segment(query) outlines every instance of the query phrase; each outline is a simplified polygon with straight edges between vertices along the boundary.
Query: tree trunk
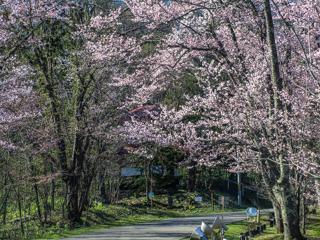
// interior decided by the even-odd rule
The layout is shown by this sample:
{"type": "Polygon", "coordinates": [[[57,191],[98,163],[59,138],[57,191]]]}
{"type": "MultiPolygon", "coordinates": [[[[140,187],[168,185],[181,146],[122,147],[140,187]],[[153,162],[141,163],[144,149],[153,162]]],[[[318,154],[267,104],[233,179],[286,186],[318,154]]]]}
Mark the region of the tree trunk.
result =
{"type": "Polygon", "coordinates": [[[174,166],[170,165],[172,166],[168,166],[167,170],[170,177],[170,182],[167,188],[168,188],[168,207],[171,208],[172,208],[174,203],[173,202],[173,196],[176,191],[176,186],[177,184],[176,179],[174,173],[174,166]]]}
{"type": "Polygon", "coordinates": [[[282,108],[279,96],[279,92],[277,91],[281,91],[283,88],[282,80],[280,74],[280,68],[276,44],[275,39],[274,27],[272,13],[271,9],[270,0],[264,0],[265,10],[266,28],[268,44],[269,51],[270,55],[271,71],[271,79],[273,90],[274,101],[273,105],[276,111],[282,108]]]}
{"type": "Polygon", "coordinates": [[[80,216],[83,211],[87,210],[90,204],[89,199],[89,194],[91,186],[91,185],[93,178],[93,172],[89,172],[91,173],[87,173],[85,177],[84,175],[84,179],[82,179],[82,182],[80,192],[80,197],[79,206],[80,216]]]}
{"type": "Polygon", "coordinates": [[[79,187],[79,178],[73,174],[74,175],[69,176],[67,182],[66,181],[67,187],[67,207],[66,205],[67,213],[67,218],[72,229],[77,223],[81,223],[81,213],[79,207],[79,201],[78,197],[79,187]]]}
{"type": "Polygon", "coordinates": [[[105,178],[104,173],[101,172],[99,175],[99,194],[100,200],[103,204],[107,205],[108,203],[108,201],[106,189],[105,178]]]}
{"type": "Polygon", "coordinates": [[[7,206],[9,194],[6,194],[5,198],[4,199],[2,211],[3,216],[2,217],[2,224],[5,225],[6,225],[7,213],[7,206]]]}
{"type": "Polygon", "coordinates": [[[212,189],[210,194],[211,200],[212,211],[213,210],[215,209],[214,195],[214,191],[212,189]]]}
{"type": "MultiPolygon", "coordinates": [[[[299,210],[297,198],[293,193],[294,188],[290,182],[290,170],[284,153],[278,153],[277,157],[279,170],[279,176],[273,188],[274,195],[280,206],[284,229],[284,240],[297,240],[304,239],[300,231],[299,214],[299,210]]],[[[280,67],[274,30],[273,15],[270,0],[264,0],[264,11],[265,15],[268,49],[270,56],[271,74],[271,78],[273,102],[273,113],[277,116],[277,111],[283,111],[282,103],[279,96],[279,92],[283,90],[283,85],[280,73],[280,67]]],[[[283,143],[287,145],[287,140],[283,138],[283,143]]],[[[275,124],[275,129],[279,127],[275,124]]]]}
{"type": "Polygon", "coordinates": [[[50,207],[48,202],[49,194],[49,190],[47,186],[44,186],[43,202],[44,214],[44,222],[46,223],[48,222],[48,218],[50,210],[50,207]]]}
{"type": "Polygon", "coordinates": [[[74,147],[72,157],[72,163],[70,168],[69,173],[66,177],[67,191],[67,215],[70,227],[74,227],[77,224],[82,223],[81,219],[81,215],[85,205],[86,205],[87,196],[86,195],[90,188],[91,182],[87,179],[91,178],[89,171],[91,166],[87,165],[87,170],[84,166],[86,162],[86,152],[90,144],[89,137],[84,137],[77,133],[75,134],[74,147]],[[82,191],[82,190],[84,190],[84,195],[82,191]],[[84,176],[83,178],[80,176],[84,176]]]}
{"type": "Polygon", "coordinates": [[[41,225],[43,226],[43,224],[41,210],[39,195],[38,187],[37,184],[34,184],[34,185],[35,197],[37,209],[38,218],[41,225]]]}
{"type": "Polygon", "coordinates": [[[4,193],[3,197],[3,201],[2,205],[0,209],[0,214],[1,212],[3,216],[2,217],[2,224],[5,225],[6,225],[7,211],[7,207],[10,191],[10,190],[7,185],[8,183],[8,178],[7,173],[4,177],[4,185],[3,185],[5,190],[4,193]]]}
{"type": "Polygon", "coordinates": [[[66,207],[67,200],[68,190],[68,186],[66,182],[65,181],[64,188],[64,200],[61,207],[62,215],[63,219],[67,218],[66,217],[65,211],[66,207]]]}
{"type": "MultiPolygon", "coordinates": [[[[50,200],[51,204],[51,210],[54,211],[55,209],[55,187],[56,189],[55,181],[53,178],[51,181],[50,197],[52,198],[50,200]]],[[[51,162],[50,165],[51,173],[54,174],[54,170],[53,165],[51,162]]]]}
{"type": "Polygon", "coordinates": [[[168,202],[168,208],[172,208],[173,206],[173,194],[170,190],[168,193],[167,204],[168,202]]]}
{"type": "Polygon", "coordinates": [[[88,205],[88,199],[87,201],[89,191],[91,186],[92,175],[86,175],[89,173],[86,173],[85,179],[82,179],[79,173],[71,172],[73,173],[70,173],[65,182],[67,191],[66,196],[66,202],[67,218],[69,222],[71,228],[75,227],[76,224],[82,224],[81,215],[84,209],[85,210],[88,205]]]}
{"type": "Polygon", "coordinates": [[[318,208],[320,208],[320,180],[315,180],[316,190],[317,196],[317,200],[318,208]]]}
{"type": "Polygon", "coordinates": [[[282,221],[281,209],[278,203],[273,203],[274,214],[275,216],[276,225],[277,233],[282,233],[284,232],[283,219],[282,221]]]}
{"type": "Polygon", "coordinates": [[[300,228],[302,233],[305,234],[306,234],[306,220],[307,210],[306,205],[305,198],[302,193],[300,197],[300,202],[299,206],[300,210],[300,228]]]}
{"type": "Polygon", "coordinates": [[[281,214],[283,222],[283,226],[284,240],[301,240],[305,239],[301,233],[300,228],[299,213],[300,215],[298,204],[297,197],[293,195],[290,191],[290,186],[287,184],[283,186],[278,185],[274,187],[275,191],[275,195],[280,205],[281,210],[281,214]]]}
{"type": "Polygon", "coordinates": [[[53,210],[54,212],[55,208],[55,182],[53,179],[51,182],[51,189],[50,193],[51,197],[50,199],[51,205],[51,210],[53,210]]]}
{"type": "Polygon", "coordinates": [[[150,199],[149,192],[153,191],[152,190],[152,173],[151,168],[152,162],[146,158],[144,166],[145,172],[144,170],[145,176],[145,189],[147,204],[152,207],[153,207],[153,200],[151,197],[150,199]]]}
{"type": "Polygon", "coordinates": [[[1,211],[2,209],[2,215],[3,213],[2,220],[3,225],[6,225],[7,213],[7,208],[9,196],[9,192],[6,192],[5,197],[4,195],[4,200],[3,205],[1,211]]]}
{"type": "Polygon", "coordinates": [[[25,233],[24,228],[22,213],[22,207],[21,198],[20,189],[19,186],[16,192],[17,196],[18,209],[19,213],[19,218],[20,226],[21,234],[23,237],[25,233]]]}
{"type": "Polygon", "coordinates": [[[196,181],[196,173],[197,175],[196,167],[196,163],[195,161],[191,161],[190,166],[190,168],[188,172],[188,190],[189,192],[193,192],[195,191],[196,181]]]}

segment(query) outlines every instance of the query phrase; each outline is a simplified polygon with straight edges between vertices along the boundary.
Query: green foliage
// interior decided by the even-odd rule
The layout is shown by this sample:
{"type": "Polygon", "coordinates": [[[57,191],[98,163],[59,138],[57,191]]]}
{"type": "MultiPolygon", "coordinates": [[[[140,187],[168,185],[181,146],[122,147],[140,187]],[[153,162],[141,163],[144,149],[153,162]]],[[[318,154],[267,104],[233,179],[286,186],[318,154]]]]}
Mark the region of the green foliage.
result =
{"type": "Polygon", "coordinates": [[[195,202],[195,196],[196,198],[199,194],[195,192],[193,193],[179,194],[177,197],[177,198],[179,202],[184,208],[186,210],[193,210],[200,206],[201,205],[195,202]]]}
{"type": "Polygon", "coordinates": [[[96,211],[103,211],[105,208],[105,206],[102,202],[94,201],[92,208],[93,209],[96,211]]]}
{"type": "Polygon", "coordinates": [[[183,122],[187,123],[188,122],[195,123],[201,119],[201,115],[185,115],[183,119],[183,122]]]}
{"type": "Polygon", "coordinates": [[[154,160],[155,163],[163,164],[163,165],[168,167],[173,166],[173,167],[178,165],[177,164],[183,160],[185,156],[184,152],[180,151],[180,150],[173,147],[162,147],[164,148],[159,148],[157,152],[156,153],[154,160]]]}
{"type": "Polygon", "coordinates": [[[231,224],[228,225],[228,230],[226,232],[225,237],[229,240],[238,240],[239,238],[240,234],[245,232],[247,228],[247,223],[245,221],[241,221],[239,222],[238,222],[231,224]]]}
{"type": "Polygon", "coordinates": [[[178,107],[184,104],[186,100],[186,96],[194,96],[202,93],[202,89],[201,89],[195,76],[191,73],[184,73],[175,83],[175,85],[171,87],[161,96],[160,97],[159,101],[163,101],[164,104],[175,107],[178,107]]]}
{"type": "Polygon", "coordinates": [[[153,53],[154,53],[154,52],[156,48],[157,43],[155,42],[147,42],[143,44],[142,47],[142,52],[143,56],[147,56],[153,53]]]}

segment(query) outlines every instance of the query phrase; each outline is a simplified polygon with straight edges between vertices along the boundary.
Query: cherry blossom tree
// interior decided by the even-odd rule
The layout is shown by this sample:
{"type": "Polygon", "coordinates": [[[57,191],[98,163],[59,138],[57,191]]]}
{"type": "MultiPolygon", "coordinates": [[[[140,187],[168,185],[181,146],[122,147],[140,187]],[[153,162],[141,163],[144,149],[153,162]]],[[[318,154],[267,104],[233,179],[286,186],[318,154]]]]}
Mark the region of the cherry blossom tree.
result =
{"type": "MultiPolygon", "coordinates": [[[[302,193],[300,186],[305,178],[317,181],[319,168],[318,150],[319,133],[319,70],[318,66],[319,42],[319,21],[317,1],[191,1],[184,2],[174,1],[168,3],[161,1],[126,1],[137,22],[143,22],[151,32],[166,25],[171,28],[170,33],[158,40],[155,52],[144,60],[144,64],[128,77],[127,83],[140,82],[142,91],[137,93],[135,101],[143,103],[159,90],[170,86],[172,82],[177,82],[177,76],[185,71],[192,72],[204,89],[204,95],[190,99],[188,111],[180,110],[167,115],[165,110],[162,116],[152,121],[150,126],[134,122],[130,127],[134,137],[150,139],[163,144],[173,143],[185,134],[192,139],[191,143],[203,150],[204,142],[211,142],[213,155],[226,155],[233,160],[236,171],[255,170],[261,175],[268,193],[274,205],[277,219],[283,218],[285,239],[303,239],[299,226],[299,211],[302,193]],[[163,129],[174,129],[168,123],[173,122],[177,130],[180,122],[176,120],[181,112],[185,114],[192,112],[195,106],[200,108],[201,121],[175,133],[178,137],[163,129]],[[199,144],[199,135],[195,134],[199,124],[207,127],[199,144]]],[[[205,153],[207,165],[216,159],[205,153]]],[[[149,33],[149,41],[157,35],[149,33]]]]}
{"type": "Polygon", "coordinates": [[[31,149],[9,137],[10,130],[17,126],[23,136],[29,136],[29,143],[35,143],[34,152],[39,153],[49,152],[66,187],[68,221],[73,225],[81,220],[81,214],[88,205],[88,196],[97,166],[108,143],[116,139],[115,134],[130,142],[141,143],[151,142],[164,146],[174,146],[183,150],[193,161],[210,166],[221,164],[228,165],[230,171],[254,171],[260,175],[274,207],[280,228],[282,218],[285,239],[303,239],[299,226],[302,201],[305,196],[304,191],[317,192],[308,183],[317,181],[319,169],[319,127],[320,91],[319,0],[300,1],[274,0],[205,0],[172,1],[128,0],[116,8],[109,7],[102,10],[88,1],[29,0],[2,0],[0,4],[0,113],[1,118],[0,147],[9,151],[17,151],[24,148],[31,149]],[[174,108],[158,103],[163,93],[174,86],[179,86],[187,74],[196,80],[201,92],[197,95],[184,95],[184,104],[174,108]],[[38,123],[43,135],[23,130],[21,126],[29,126],[32,121],[38,123]],[[114,128],[121,120],[119,112],[129,111],[130,119],[121,128],[114,128]],[[144,113],[142,118],[134,113],[138,106],[144,113]],[[159,111],[150,106],[159,104],[159,111]]]}
{"type": "MultiPolygon", "coordinates": [[[[7,123],[39,114],[45,119],[42,124],[49,126],[48,135],[44,135],[46,131],[42,127],[43,135],[41,139],[48,137],[39,147],[41,152],[50,151],[50,155],[58,170],[56,176],[60,176],[66,186],[66,201],[67,217],[71,225],[81,221],[81,213],[88,205],[88,195],[100,155],[105,149],[105,142],[110,140],[107,136],[108,128],[116,123],[116,106],[120,103],[121,95],[126,93],[111,84],[117,73],[122,69],[126,69],[139,48],[134,37],[128,37],[126,32],[122,31],[120,17],[123,10],[111,8],[101,13],[95,10],[95,6],[85,1],[18,1],[1,1],[1,53],[1,64],[6,67],[0,70],[4,74],[14,61],[13,67],[9,71],[10,78],[1,78],[1,98],[5,99],[1,104],[1,122],[7,123]],[[37,112],[29,106],[33,102],[31,94],[39,97],[40,110],[36,108],[37,112]],[[17,109],[15,113],[4,108],[9,108],[9,101],[14,102],[17,109]],[[26,108],[22,104],[18,105],[18,99],[22,102],[27,100],[26,108]]],[[[5,138],[1,138],[1,145],[12,150],[16,147],[5,138]]],[[[8,135],[9,128],[1,130],[1,136],[8,135]]],[[[29,139],[39,140],[35,133],[29,139]]],[[[40,121],[33,117],[33,121],[40,121]]]]}

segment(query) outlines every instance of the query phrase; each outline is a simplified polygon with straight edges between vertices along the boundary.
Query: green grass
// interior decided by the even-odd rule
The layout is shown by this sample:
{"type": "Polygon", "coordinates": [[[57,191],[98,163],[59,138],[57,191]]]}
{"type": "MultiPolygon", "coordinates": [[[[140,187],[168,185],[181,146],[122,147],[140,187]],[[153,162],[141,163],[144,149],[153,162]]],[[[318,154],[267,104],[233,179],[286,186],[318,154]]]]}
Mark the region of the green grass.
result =
{"type": "Polygon", "coordinates": [[[246,232],[248,228],[247,223],[246,221],[239,221],[241,222],[236,222],[232,224],[228,224],[228,229],[225,234],[226,239],[231,240],[238,240],[241,233],[242,233],[246,232]]]}
{"type": "Polygon", "coordinates": [[[56,229],[51,229],[53,230],[48,229],[45,234],[44,233],[42,237],[36,239],[58,239],[62,237],[69,237],[92,232],[98,231],[102,229],[110,228],[116,226],[120,226],[131,225],[135,224],[164,219],[166,219],[165,215],[161,216],[153,215],[130,215],[132,216],[120,217],[119,218],[119,219],[112,220],[109,222],[104,223],[106,224],[96,224],[89,226],[80,226],[76,228],[71,230],[67,229],[60,229],[60,231],[56,229]]]}
{"type": "Polygon", "coordinates": [[[308,220],[307,232],[307,236],[314,239],[320,239],[320,215],[312,215],[308,220]]]}
{"type": "Polygon", "coordinates": [[[83,225],[71,230],[67,228],[66,223],[60,222],[55,225],[46,228],[38,234],[37,239],[58,239],[62,237],[66,237],[75,236],[80,234],[93,232],[112,227],[130,225],[167,219],[178,217],[197,216],[203,216],[228,211],[233,211],[238,210],[233,208],[223,209],[217,208],[213,210],[210,204],[203,204],[199,206],[189,205],[176,201],[176,205],[172,209],[168,209],[165,203],[166,197],[164,196],[159,196],[155,199],[153,209],[146,204],[145,198],[131,198],[118,202],[117,205],[110,205],[106,207],[99,203],[97,203],[82,215],[83,225]]]}
{"type": "MultiPolygon", "coordinates": [[[[116,226],[132,225],[135,224],[160,220],[176,217],[195,216],[202,216],[221,212],[221,208],[213,211],[212,208],[205,205],[200,208],[192,208],[182,211],[178,208],[176,209],[156,208],[132,207],[137,205],[133,204],[129,209],[127,206],[112,206],[104,207],[100,205],[96,206],[85,213],[83,218],[84,222],[92,224],[89,226],[81,226],[78,228],[72,230],[64,229],[65,228],[59,229],[49,228],[39,239],[57,239],[63,237],[69,237],[79,235],[85,233],[95,232],[104,229],[116,226]]],[[[253,224],[252,222],[240,221],[228,225],[228,230],[225,235],[228,240],[238,240],[240,234],[249,230],[249,225],[253,224]]],[[[307,232],[308,239],[320,239],[320,216],[311,216],[308,221],[307,232]]],[[[267,227],[266,231],[261,235],[253,238],[257,240],[282,240],[283,238],[281,234],[277,234],[275,228],[267,227]]],[[[262,217],[262,222],[266,224],[266,217],[262,217]]],[[[229,209],[226,211],[234,210],[236,209],[229,209]]]]}
{"type": "MultiPolygon", "coordinates": [[[[320,216],[312,215],[308,217],[306,229],[306,235],[307,239],[311,240],[319,240],[320,238],[320,216]]],[[[255,239],[260,240],[282,240],[284,235],[276,233],[276,229],[274,228],[267,228],[267,231],[261,236],[255,238],[255,239]]]]}
{"type": "Polygon", "coordinates": [[[167,219],[171,218],[193,216],[204,216],[229,211],[240,210],[235,208],[221,209],[216,205],[213,211],[209,197],[204,194],[204,203],[199,204],[194,202],[194,198],[199,193],[189,193],[184,191],[180,191],[174,195],[174,206],[168,209],[167,202],[167,195],[155,195],[152,209],[147,203],[145,196],[134,196],[122,200],[113,205],[105,206],[98,202],[94,202],[90,208],[82,214],[82,224],[75,227],[75,229],[70,230],[66,221],[62,219],[62,207],[63,199],[56,198],[55,211],[52,211],[45,226],[41,226],[37,218],[37,207],[33,204],[28,208],[25,215],[29,220],[24,221],[24,232],[23,237],[17,213],[17,210],[13,208],[8,213],[8,223],[4,226],[0,226],[0,238],[5,239],[57,239],[62,237],[75,236],[81,234],[95,231],[116,226],[121,226],[167,219]]]}
{"type": "MultiPolygon", "coordinates": [[[[121,215],[117,217],[108,215],[108,209],[113,208],[117,208],[117,206],[110,206],[104,211],[94,212],[87,212],[85,215],[86,222],[91,222],[92,225],[88,226],[81,226],[72,230],[64,229],[51,228],[47,229],[45,233],[38,239],[57,239],[62,237],[66,237],[75,236],[80,234],[93,232],[102,229],[118,226],[132,225],[142,223],[163,220],[176,217],[197,216],[203,216],[221,212],[221,210],[214,211],[210,208],[205,207],[197,209],[183,211],[173,210],[167,210],[145,209],[140,209],[139,213],[135,213],[126,215],[121,215]],[[99,217],[96,216],[99,215],[99,217]]],[[[229,212],[232,209],[228,209],[229,212]]]]}
{"type": "MultiPolygon", "coordinates": [[[[245,232],[249,230],[250,226],[249,227],[249,223],[251,226],[252,222],[243,221],[239,221],[231,224],[228,224],[228,229],[225,233],[225,238],[229,240],[239,240],[239,238],[240,234],[245,232]]],[[[188,238],[182,238],[185,239],[190,239],[188,238]]]]}
{"type": "Polygon", "coordinates": [[[255,237],[254,239],[261,240],[282,240],[283,238],[282,234],[280,234],[276,233],[276,229],[274,228],[267,227],[266,231],[260,236],[255,237]]]}
{"type": "MultiPolygon", "coordinates": [[[[320,240],[320,216],[312,215],[308,217],[306,236],[309,240],[320,240]]],[[[238,240],[239,238],[240,233],[244,233],[244,232],[248,231],[248,222],[246,221],[242,221],[231,224],[228,225],[228,230],[226,233],[226,238],[229,240],[238,240]]],[[[263,234],[258,236],[254,237],[255,240],[283,240],[283,235],[276,232],[276,230],[273,226],[273,228],[267,227],[267,228],[263,234]]],[[[262,223],[267,223],[266,218],[262,218],[262,223]]]]}

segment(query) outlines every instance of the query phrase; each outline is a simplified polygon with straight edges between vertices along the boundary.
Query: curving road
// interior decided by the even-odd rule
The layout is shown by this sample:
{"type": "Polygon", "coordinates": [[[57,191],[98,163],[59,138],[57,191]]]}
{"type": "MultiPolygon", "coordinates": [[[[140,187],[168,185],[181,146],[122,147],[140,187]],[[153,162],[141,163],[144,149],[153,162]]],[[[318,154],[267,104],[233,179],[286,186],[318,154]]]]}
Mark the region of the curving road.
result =
{"type": "MultiPolygon", "coordinates": [[[[201,224],[201,221],[204,221],[210,224],[215,216],[207,216],[205,217],[195,217],[177,218],[148,223],[134,225],[128,226],[117,227],[106,229],[101,230],[96,232],[65,239],[63,240],[74,240],[78,239],[81,240],[83,239],[88,240],[178,240],[189,236],[194,229],[201,224]]],[[[224,222],[228,224],[229,223],[238,221],[246,218],[245,211],[240,212],[231,212],[220,214],[224,217],[224,222]]]]}

